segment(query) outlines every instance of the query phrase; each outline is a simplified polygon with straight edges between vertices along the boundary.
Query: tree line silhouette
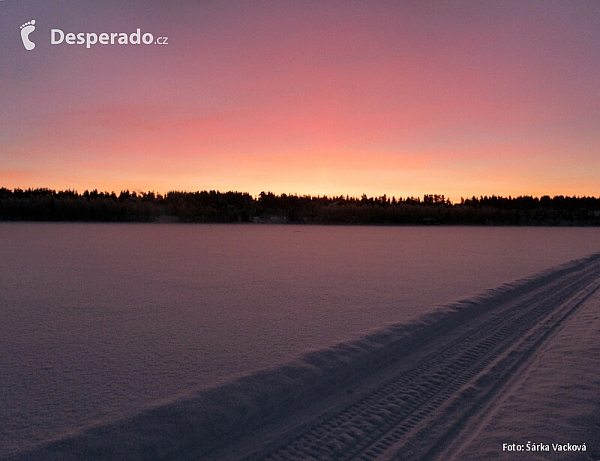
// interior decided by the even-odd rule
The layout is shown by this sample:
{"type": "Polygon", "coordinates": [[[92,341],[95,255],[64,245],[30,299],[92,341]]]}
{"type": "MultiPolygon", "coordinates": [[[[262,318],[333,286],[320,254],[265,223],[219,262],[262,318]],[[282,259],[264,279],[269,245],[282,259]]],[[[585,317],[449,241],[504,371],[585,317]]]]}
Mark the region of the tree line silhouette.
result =
{"type": "Polygon", "coordinates": [[[321,196],[262,193],[256,198],[245,192],[198,191],[194,192],[171,191],[163,195],[152,192],[132,192],[125,190],[118,195],[113,192],[86,191],[81,194],[74,190],[56,191],[46,188],[24,190],[0,188],[0,221],[83,221],[106,222],[214,222],[229,223],[233,222],[347,224],[423,224],[528,225],[600,225],[600,198],[592,197],[544,196],[540,198],[529,196],[509,197],[491,196],[471,197],[454,204],[443,195],[430,194],[419,197],[400,198],[383,196],[377,197],[321,196]]]}

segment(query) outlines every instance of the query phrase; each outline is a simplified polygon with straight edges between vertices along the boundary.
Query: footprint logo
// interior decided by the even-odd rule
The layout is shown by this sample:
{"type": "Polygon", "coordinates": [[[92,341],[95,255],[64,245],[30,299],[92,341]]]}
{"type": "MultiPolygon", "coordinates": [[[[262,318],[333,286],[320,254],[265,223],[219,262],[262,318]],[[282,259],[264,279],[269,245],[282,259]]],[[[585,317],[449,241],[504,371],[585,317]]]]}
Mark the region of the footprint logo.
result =
{"type": "Polygon", "coordinates": [[[32,20],[22,25],[21,26],[21,35],[24,47],[28,50],[32,50],[35,48],[35,44],[29,39],[29,35],[35,30],[35,20],[32,20]]]}

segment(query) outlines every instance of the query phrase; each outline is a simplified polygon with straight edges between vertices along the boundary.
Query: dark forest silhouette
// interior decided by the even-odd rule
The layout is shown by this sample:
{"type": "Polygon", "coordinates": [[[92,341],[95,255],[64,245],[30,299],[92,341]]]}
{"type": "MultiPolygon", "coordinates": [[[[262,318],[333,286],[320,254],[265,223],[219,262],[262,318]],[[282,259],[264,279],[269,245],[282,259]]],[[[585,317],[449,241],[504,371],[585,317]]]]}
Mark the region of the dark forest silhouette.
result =
{"type": "Polygon", "coordinates": [[[163,195],[152,192],[138,193],[124,190],[118,195],[113,192],[86,191],[81,194],[73,190],[57,191],[45,188],[27,190],[0,188],[0,221],[84,221],[107,222],[247,222],[342,224],[396,224],[555,225],[600,225],[600,198],[586,197],[544,196],[540,198],[528,196],[512,197],[485,196],[461,199],[460,203],[452,203],[442,195],[426,195],[422,198],[370,197],[364,195],[360,198],[345,196],[332,197],[322,196],[276,194],[263,192],[255,199],[249,193],[208,191],[188,192],[173,191],[163,195]]]}

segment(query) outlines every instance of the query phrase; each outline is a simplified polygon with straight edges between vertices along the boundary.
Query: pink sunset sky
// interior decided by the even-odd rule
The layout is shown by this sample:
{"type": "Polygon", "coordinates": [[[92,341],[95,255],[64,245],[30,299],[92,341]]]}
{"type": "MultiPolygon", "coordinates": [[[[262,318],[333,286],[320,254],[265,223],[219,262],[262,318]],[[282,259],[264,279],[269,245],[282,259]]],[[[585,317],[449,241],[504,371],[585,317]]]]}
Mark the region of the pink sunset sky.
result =
{"type": "Polygon", "coordinates": [[[600,195],[600,4],[597,0],[565,1],[191,1],[49,1],[5,0],[0,3],[0,188],[98,189],[103,191],[238,190],[256,195],[262,191],[319,195],[419,196],[429,193],[443,194],[455,201],[474,195],[600,195]],[[168,37],[168,45],[51,45],[51,28],[76,33],[133,32],[168,37]],[[27,52],[21,41],[20,26],[35,18],[37,28],[29,35],[36,48],[27,52]]]}

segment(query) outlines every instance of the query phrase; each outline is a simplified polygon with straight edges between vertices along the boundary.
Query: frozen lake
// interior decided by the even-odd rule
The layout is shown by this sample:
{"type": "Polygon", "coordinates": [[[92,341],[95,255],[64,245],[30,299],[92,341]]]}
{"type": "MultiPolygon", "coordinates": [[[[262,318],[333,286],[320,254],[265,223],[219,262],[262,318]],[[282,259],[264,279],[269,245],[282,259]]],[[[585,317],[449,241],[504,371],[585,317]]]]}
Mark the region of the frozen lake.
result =
{"type": "Polygon", "coordinates": [[[240,376],[284,364],[306,352],[350,340],[390,324],[409,322],[441,305],[535,273],[555,265],[600,251],[599,229],[589,228],[418,227],[348,227],[273,225],[209,225],[0,223],[0,348],[0,379],[3,392],[0,398],[0,457],[18,452],[34,444],[71,433],[94,424],[113,421],[189,393],[225,384],[240,376]]]}

